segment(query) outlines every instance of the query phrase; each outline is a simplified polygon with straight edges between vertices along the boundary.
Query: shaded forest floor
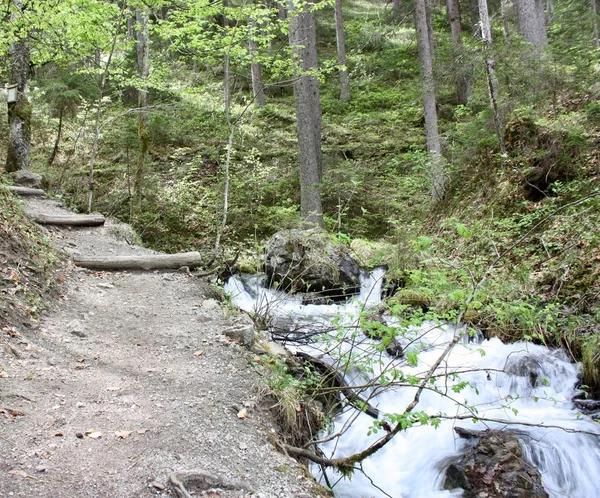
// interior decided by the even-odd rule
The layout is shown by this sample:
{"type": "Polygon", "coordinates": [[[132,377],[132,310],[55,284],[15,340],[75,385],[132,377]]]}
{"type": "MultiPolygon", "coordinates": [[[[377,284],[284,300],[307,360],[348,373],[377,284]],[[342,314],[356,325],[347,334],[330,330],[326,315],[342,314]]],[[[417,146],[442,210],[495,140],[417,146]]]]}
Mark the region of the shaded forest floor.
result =
{"type": "MultiPolygon", "coordinates": [[[[173,472],[203,470],[216,477],[243,482],[248,492],[224,492],[210,496],[307,497],[319,494],[311,478],[307,478],[297,462],[277,452],[269,442],[276,429],[271,413],[254,388],[259,376],[250,363],[248,352],[222,335],[228,321],[217,300],[207,298],[209,287],[186,272],[96,272],[68,267],[55,308],[29,327],[5,325],[3,333],[4,350],[0,352],[0,453],[0,488],[2,496],[29,497],[122,497],[173,496],[166,479],[173,472]],[[248,416],[240,419],[239,412],[245,409],[248,416]]],[[[109,225],[102,228],[52,229],[45,233],[60,250],[71,254],[112,255],[138,254],[150,251],[129,244],[122,227],[109,225]]],[[[27,210],[59,213],[65,211],[53,200],[30,201],[27,210]]]]}

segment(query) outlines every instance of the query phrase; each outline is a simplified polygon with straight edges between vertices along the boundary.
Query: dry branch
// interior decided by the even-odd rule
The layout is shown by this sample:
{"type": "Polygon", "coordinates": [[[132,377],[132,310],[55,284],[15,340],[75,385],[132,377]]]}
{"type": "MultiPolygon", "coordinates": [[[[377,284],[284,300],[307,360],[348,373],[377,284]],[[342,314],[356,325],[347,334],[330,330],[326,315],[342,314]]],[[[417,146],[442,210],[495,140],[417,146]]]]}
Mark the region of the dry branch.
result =
{"type": "Polygon", "coordinates": [[[28,215],[36,222],[43,225],[72,226],[99,226],[104,224],[105,220],[104,216],[99,214],[85,215],[57,215],[35,214],[28,215]]]}
{"type": "Polygon", "coordinates": [[[169,255],[165,254],[129,256],[77,256],[73,257],[74,264],[81,267],[97,270],[142,270],[165,269],[177,269],[184,266],[191,268],[201,266],[201,257],[199,252],[193,252],[181,253],[169,255]]]}

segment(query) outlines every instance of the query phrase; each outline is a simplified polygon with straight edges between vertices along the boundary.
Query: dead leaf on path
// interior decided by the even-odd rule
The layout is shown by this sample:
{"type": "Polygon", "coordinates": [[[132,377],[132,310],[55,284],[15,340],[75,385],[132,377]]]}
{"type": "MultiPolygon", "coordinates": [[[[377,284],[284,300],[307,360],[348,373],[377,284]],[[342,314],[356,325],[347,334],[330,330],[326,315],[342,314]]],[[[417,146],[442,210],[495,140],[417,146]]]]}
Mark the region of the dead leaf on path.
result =
{"type": "Polygon", "coordinates": [[[244,408],[238,412],[237,415],[238,419],[244,419],[249,418],[249,416],[246,408],[244,408]]]}
{"type": "Polygon", "coordinates": [[[8,373],[4,371],[0,371],[0,378],[7,378],[9,377],[8,373]]]}
{"type": "Polygon", "coordinates": [[[162,484],[157,482],[153,482],[152,485],[154,488],[161,491],[165,489],[165,486],[162,484]]]}
{"type": "Polygon", "coordinates": [[[79,364],[75,366],[75,369],[78,370],[84,370],[88,368],[88,365],[80,364],[79,364]]]}
{"type": "Polygon", "coordinates": [[[115,431],[115,436],[119,439],[125,439],[129,437],[132,433],[132,431],[117,431],[116,433],[115,431]]]}
{"type": "Polygon", "coordinates": [[[199,350],[195,352],[194,351],[193,356],[194,356],[198,357],[204,354],[204,352],[205,351],[199,350]]]}
{"type": "Polygon", "coordinates": [[[0,408],[0,413],[5,415],[7,418],[11,417],[15,418],[19,416],[24,416],[24,413],[18,410],[7,408],[2,408],[1,410],[0,408]]]}
{"type": "Polygon", "coordinates": [[[105,389],[108,391],[118,391],[122,388],[117,386],[116,386],[112,386],[105,389]]]}
{"type": "Polygon", "coordinates": [[[57,432],[56,434],[55,432],[55,437],[63,437],[63,433],[61,432],[57,432]]]}
{"type": "Polygon", "coordinates": [[[87,436],[94,439],[98,439],[103,437],[103,435],[101,432],[97,431],[86,431],[85,434],[87,436]]]}
{"type": "Polygon", "coordinates": [[[23,349],[26,351],[31,351],[33,350],[33,346],[29,344],[23,349]]]}

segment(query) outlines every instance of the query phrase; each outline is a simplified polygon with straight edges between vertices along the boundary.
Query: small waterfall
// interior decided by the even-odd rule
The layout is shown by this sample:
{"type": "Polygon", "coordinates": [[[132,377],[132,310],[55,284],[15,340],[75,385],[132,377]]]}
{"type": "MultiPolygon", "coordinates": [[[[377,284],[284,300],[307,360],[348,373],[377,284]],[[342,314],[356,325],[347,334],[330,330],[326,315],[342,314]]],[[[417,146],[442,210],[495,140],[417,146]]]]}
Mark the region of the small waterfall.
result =
{"type": "MultiPolygon", "coordinates": [[[[600,474],[600,426],[574,409],[571,401],[579,372],[579,366],[571,363],[564,353],[527,342],[504,344],[496,338],[477,342],[467,342],[456,345],[437,371],[435,379],[422,394],[416,411],[452,418],[442,420],[439,427],[415,426],[399,434],[386,446],[362,464],[363,473],[355,472],[350,481],[332,473],[328,474],[329,483],[336,483],[335,496],[351,498],[371,497],[418,498],[461,497],[462,489],[444,490],[443,484],[446,466],[458,459],[466,443],[455,435],[454,426],[477,430],[510,428],[519,434],[525,458],[540,470],[544,487],[552,498],[588,498],[600,496],[597,479],[600,474]],[[478,418],[489,420],[472,423],[475,412],[478,418]]],[[[262,287],[261,277],[233,278],[224,286],[236,305],[248,312],[269,312],[274,324],[278,320],[300,330],[314,327],[338,331],[347,326],[348,332],[341,341],[298,343],[289,346],[312,354],[332,363],[351,357],[346,373],[349,382],[362,383],[370,377],[357,365],[366,361],[373,377],[383,374],[417,378],[430,368],[456,333],[455,327],[426,323],[419,328],[403,331],[401,340],[408,358],[413,351],[418,361],[409,362],[390,357],[356,329],[358,312],[379,302],[383,269],[363,277],[360,295],[346,303],[335,305],[302,305],[300,298],[262,287]]],[[[372,418],[348,406],[335,420],[331,432],[344,432],[340,438],[321,445],[324,455],[340,457],[355,453],[377,440],[382,433],[367,435],[373,424],[372,418]]],[[[416,388],[407,381],[404,386],[369,391],[371,404],[382,413],[401,413],[414,397],[416,388]]],[[[313,474],[320,476],[320,468],[313,466],[313,474]]]]}

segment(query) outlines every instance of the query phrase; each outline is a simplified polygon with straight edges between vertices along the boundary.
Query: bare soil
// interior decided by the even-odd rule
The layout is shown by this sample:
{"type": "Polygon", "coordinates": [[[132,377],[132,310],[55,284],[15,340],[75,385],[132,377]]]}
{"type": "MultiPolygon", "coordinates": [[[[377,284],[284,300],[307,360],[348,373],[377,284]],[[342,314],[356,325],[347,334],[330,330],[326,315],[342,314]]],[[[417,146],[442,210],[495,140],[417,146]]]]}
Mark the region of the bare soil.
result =
{"type": "MultiPolygon", "coordinates": [[[[262,399],[255,388],[259,380],[249,352],[222,334],[229,321],[219,302],[209,298],[211,290],[207,283],[187,272],[97,272],[71,267],[60,301],[35,329],[23,329],[10,341],[19,357],[6,348],[0,349],[0,365],[4,368],[0,384],[0,497],[57,498],[177,496],[168,479],[173,472],[207,472],[213,483],[223,479],[244,484],[246,491],[205,491],[191,480],[190,496],[318,497],[319,489],[296,461],[278,452],[270,442],[278,431],[266,400],[262,399]]],[[[109,223],[99,228],[48,228],[48,234],[60,249],[72,255],[122,255],[152,252],[131,244],[130,234],[123,225],[109,223]]],[[[58,215],[66,212],[55,200],[29,200],[28,211],[58,215]]]]}

